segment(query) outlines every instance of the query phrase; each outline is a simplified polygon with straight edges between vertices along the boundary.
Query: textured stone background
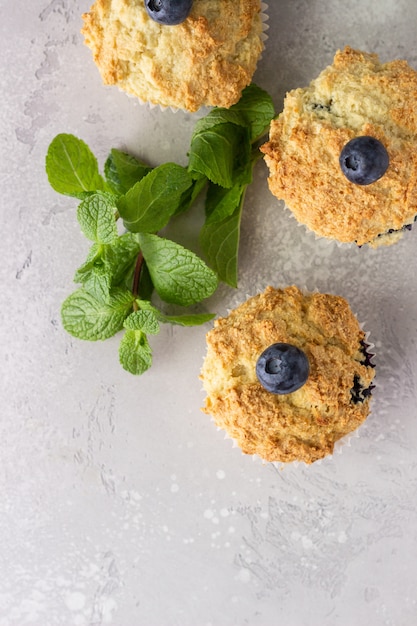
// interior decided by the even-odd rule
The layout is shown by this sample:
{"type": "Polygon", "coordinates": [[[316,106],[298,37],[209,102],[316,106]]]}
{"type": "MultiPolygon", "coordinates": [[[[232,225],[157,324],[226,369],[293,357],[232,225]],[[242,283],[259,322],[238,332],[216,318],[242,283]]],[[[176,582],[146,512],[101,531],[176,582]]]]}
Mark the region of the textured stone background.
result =
{"type": "MultiPolygon", "coordinates": [[[[242,228],[239,289],[221,288],[207,306],[221,314],[269,284],[280,286],[292,283],[346,296],[369,332],[377,351],[378,376],[372,415],[343,453],[311,467],[289,466],[282,470],[244,458],[198,409],[204,400],[198,376],[205,350],[204,329],[165,328],[153,342],[154,366],[143,378],[133,378],[118,366],[117,339],[94,345],[73,340],[61,328],[59,313],[61,301],[73,289],[72,276],[87,249],[75,219],[76,202],[50,190],[43,170],[48,144],[58,132],[72,132],[87,141],[102,163],[111,147],[127,149],[155,164],[170,160],[183,163],[196,116],[143,107],[114,88],[104,87],[80,34],[81,13],[89,8],[89,0],[1,0],[0,46],[2,98],[0,143],[2,168],[1,187],[2,246],[0,305],[1,428],[0,445],[0,626],[102,626],[352,626],[414,626],[417,622],[417,414],[417,232],[408,233],[395,247],[377,250],[344,248],[316,239],[297,224],[267,190],[265,165],[259,163],[246,202],[242,228]]],[[[272,94],[278,112],[287,89],[306,84],[331,60],[336,49],[347,44],[379,53],[383,60],[401,56],[417,69],[417,6],[414,0],[360,2],[297,0],[288,3],[270,0],[269,40],[254,80],[272,94]]],[[[182,234],[191,244],[196,233],[191,229],[182,234]]],[[[178,221],[178,234],[186,226],[178,221]]]]}

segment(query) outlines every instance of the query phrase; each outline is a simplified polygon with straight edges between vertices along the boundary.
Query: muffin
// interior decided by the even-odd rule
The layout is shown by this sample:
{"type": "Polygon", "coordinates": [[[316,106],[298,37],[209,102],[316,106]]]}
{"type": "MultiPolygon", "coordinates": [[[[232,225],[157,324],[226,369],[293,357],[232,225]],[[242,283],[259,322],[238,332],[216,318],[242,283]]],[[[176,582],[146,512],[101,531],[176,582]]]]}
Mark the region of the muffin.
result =
{"type": "Polygon", "coordinates": [[[269,141],[261,147],[269,170],[269,189],[278,199],[283,200],[299,222],[318,235],[345,243],[368,244],[373,247],[396,242],[413,223],[417,214],[417,73],[403,60],[381,63],[377,55],[363,52],[348,47],[336,53],[333,63],[305,88],[298,88],[286,94],[282,114],[271,123],[269,141]]]}
{"type": "Polygon", "coordinates": [[[225,431],[238,445],[245,454],[258,456],[269,462],[286,462],[301,461],[309,464],[332,453],[336,442],[358,428],[369,414],[375,371],[365,334],[345,299],[339,296],[319,293],[304,293],[294,285],[283,289],[268,288],[262,293],[250,298],[223,318],[216,320],[214,326],[207,334],[207,353],[202,367],[201,376],[206,394],[204,412],[212,416],[217,426],[225,431]],[[285,355],[285,350],[296,352],[295,369],[291,364],[291,358],[285,355]],[[278,387],[272,390],[268,385],[275,378],[278,387]],[[278,345],[278,352],[284,350],[284,357],[280,360],[276,353],[278,345]]]}
{"type": "Polygon", "coordinates": [[[263,18],[261,0],[194,0],[187,16],[181,23],[172,25],[161,24],[150,17],[143,0],[96,0],[88,13],[83,14],[84,25],[82,29],[86,44],[90,47],[104,83],[114,85],[145,102],[188,110],[193,112],[204,106],[214,106],[229,107],[239,100],[242,90],[250,83],[263,49],[263,18]]]}

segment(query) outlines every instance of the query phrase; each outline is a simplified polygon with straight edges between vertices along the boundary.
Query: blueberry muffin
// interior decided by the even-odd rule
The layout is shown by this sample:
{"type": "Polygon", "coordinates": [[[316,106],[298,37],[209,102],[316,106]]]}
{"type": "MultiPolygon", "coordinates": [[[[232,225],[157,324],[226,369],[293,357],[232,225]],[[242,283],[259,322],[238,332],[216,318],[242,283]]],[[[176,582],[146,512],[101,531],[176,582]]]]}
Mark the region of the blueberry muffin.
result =
{"type": "Polygon", "coordinates": [[[283,289],[268,288],[262,293],[250,298],[223,318],[218,319],[207,335],[207,351],[201,374],[206,396],[204,411],[212,416],[217,426],[225,430],[246,454],[258,456],[267,461],[276,462],[302,461],[308,464],[333,453],[335,442],[358,428],[368,415],[375,371],[365,334],[345,299],[335,295],[303,292],[294,286],[283,289]]]}
{"type": "Polygon", "coordinates": [[[403,60],[382,63],[376,54],[370,54],[347,47],[336,53],[333,63],[305,88],[295,89],[286,94],[282,114],[271,124],[269,141],[262,147],[269,170],[269,188],[278,199],[283,200],[299,222],[319,235],[345,243],[369,244],[373,247],[396,242],[413,223],[417,214],[417,72],[403,60]]]}
{"type": "Polygon", "coordinates": [[[229,107],[239,100],[242,90],[250,83],[263,49],[263,20],[261,0],[197,0],[180,2],[184,10],[171,13],[166,0],[96,0],[88,13],[83,14],[84,25],[82,31],[105,84],[116,85],[128,93],[150,103],[195,111],[204,106],[216,106],[229,107]]]}

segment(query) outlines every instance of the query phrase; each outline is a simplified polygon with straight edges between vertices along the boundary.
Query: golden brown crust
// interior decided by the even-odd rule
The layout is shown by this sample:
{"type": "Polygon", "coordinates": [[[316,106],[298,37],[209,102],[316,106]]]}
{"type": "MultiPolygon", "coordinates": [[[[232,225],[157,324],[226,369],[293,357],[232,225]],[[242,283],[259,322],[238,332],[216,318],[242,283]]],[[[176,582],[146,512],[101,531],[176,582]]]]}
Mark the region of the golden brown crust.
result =
{"type": "Polygon", "coordinates": [[[216,320],[214,327],[207,335],[207,353],[203,366],[201,376],[207,396],[204,411],[212,415],[215,423],[229,434],[246,454],[255,454],[266,460],[287,462],[297,460],[310,463],[332,453],[335,442],[358,427],[366,418],[369,412],[369,396],[363,402],[353,403],[351,393],[356,375],[364,389],[369,388],[374,375],[374,368],[365,365],[361,344],[365,336],[347,302],[342,297],[319,293],[305,294],[293,286],[282,290],[269,287],[263,293],[249,299],[224,318],[216,320]],[[310,375],[305,385],[295,392],[285,395],[275,395],[265,390],[257,379],[255,369],[257,359],[266,348],[276,342],[290,342],[305,351],[310,363],[310,375]]]}
{"type": "Polygon", "coordinates": [[[229,107],[239,100],[242,90],[250,83],[263,48],[260,0],[194,0],[190,14],[184,22],[175,26],[160,25],[148,16],[142,0],[96,0],[89,13],[83,14],[85,43],[90,47],[104,83],[117,85],[126,92],[148,102],[195,111],[205,105],[229,107]]]}
{"type": "Polygon", "coordinates": [[[394,232],[391,236],[385,235],[390,230],[396,231],[413,222],[417,212],[417,73],[405,61],[399,60],[381,64],[376,54],[367,54],[347,47],[336,53],[333,64],[327,68],[306,89],[295,89],[286,95],[283,112],[271,125],[269,141],[261,148],[270,171],[269,186],[274,195],[285,202],[298,220],[319,235],[343,242],[377,245],[394,243],[403,233],[394,232]],[[380,140],[388,151],[390,162],[389,168],[382,178],[370,185],[362,186],[349,182],[339,167],[339,155],[346,142],[358,135],[371,135],[380,140]]]}

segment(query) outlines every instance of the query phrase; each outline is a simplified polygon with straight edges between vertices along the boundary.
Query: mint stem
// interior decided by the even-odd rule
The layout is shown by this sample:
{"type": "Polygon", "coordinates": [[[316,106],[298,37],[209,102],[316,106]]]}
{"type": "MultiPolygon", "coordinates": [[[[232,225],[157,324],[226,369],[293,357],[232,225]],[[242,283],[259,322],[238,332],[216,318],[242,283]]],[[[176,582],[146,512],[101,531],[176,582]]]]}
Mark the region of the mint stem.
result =
{"type": "MultiPolygon", "coordinates": [[[[142,269],[144,261],[144,258],[142,252],[140,251],[138,255],[135,267],[133,282],[132,289],[132,293],[135,298],[136,299],[138,295],[139,287],[139,283],[142,269]]],[[[135,307],[136,303],[134,303],[135,307]]]]}

